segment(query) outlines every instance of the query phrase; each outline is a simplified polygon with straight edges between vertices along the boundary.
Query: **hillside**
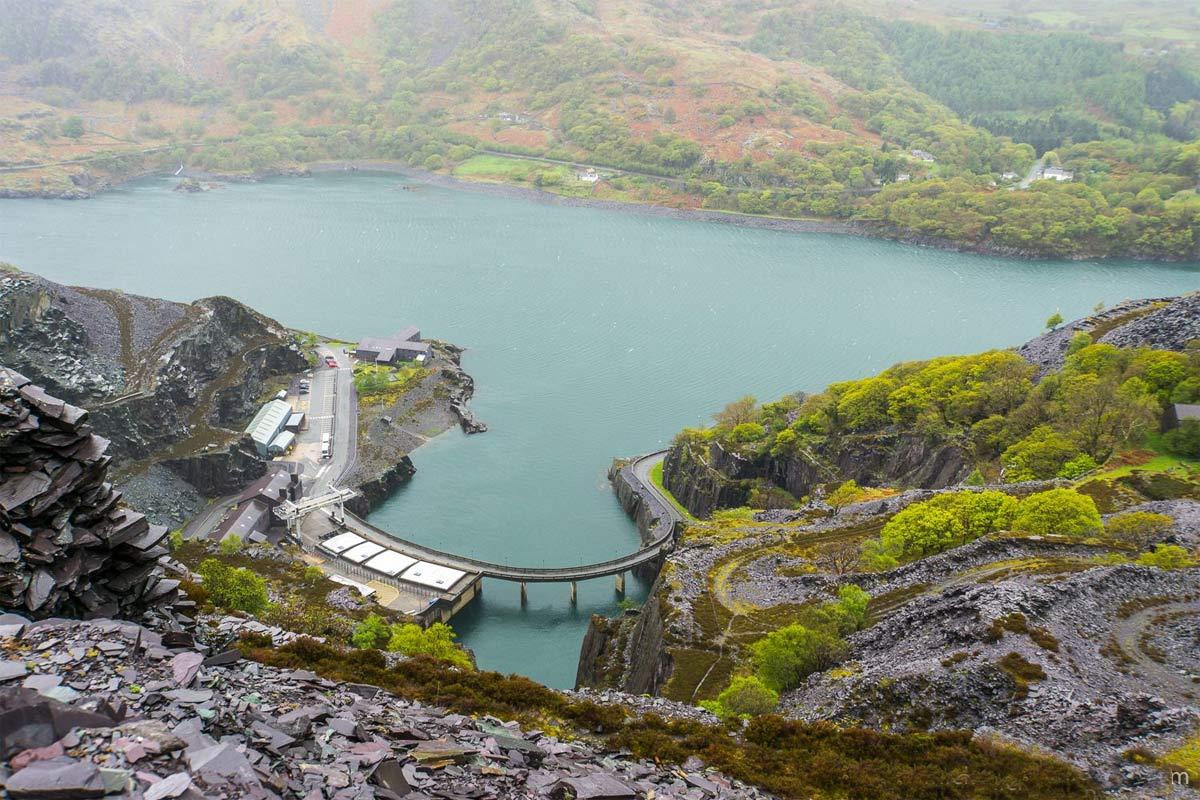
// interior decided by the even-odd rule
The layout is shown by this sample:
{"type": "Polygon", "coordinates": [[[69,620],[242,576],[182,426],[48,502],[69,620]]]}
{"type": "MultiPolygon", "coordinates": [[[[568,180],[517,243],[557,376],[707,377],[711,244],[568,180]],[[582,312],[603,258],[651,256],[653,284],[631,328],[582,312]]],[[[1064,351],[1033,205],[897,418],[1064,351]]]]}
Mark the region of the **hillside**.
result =
{"type": "Polygon", "coordinates": [[[724,408],[712,427],[679,433],[657,479],[691,517],[642,609],[615,620],[594,617],[582,649],[579,682],[699,704],[728,718],[781,711],[789,718],[909,732],[965,729],[1048,750],[1081,767],[1105,790],[1147,797],[1171,791],[1172,773],[1197,772],[1191,755],[1200,726],[1196,637],[1200,578],[1200,423],[1188,421],[1163,433],[1164,408],[1195,400],[1200,312],[1197,296],[1132,302],[1052,330],[1017,349],[899,364],[878,375],[763,404],[747,397],[724,408]]]}
{"type": "Polygon", "coordinates": [[[331,159],[389,159],[467,179],[519,183],[566,195],[790,217],[847,219],[883,235],[1026,255],[1192,258],[1196,254],[1195,145],[1200,116],[1194,9],[1152,3],[1142,27],[1112,23],[1130,17],[1118,3],[1085,25],[1077,9],[1021,14],[999,3],[967,12],[950,3],[906,4],[898,18],[874,4],[610,0],[488,0],[482,3],[381,0],[168,2],[57,0],[36,8],[8,2],[0,32],[0,194],[82,197],[128,175],[182,165],[212,173],[254,175],[331,159]],[[1025,182],[1041,166],[1060,166],[1075,180],[1025,182]],[[583,182],[569,164],[594,165],[600,180],[583,182]]]}

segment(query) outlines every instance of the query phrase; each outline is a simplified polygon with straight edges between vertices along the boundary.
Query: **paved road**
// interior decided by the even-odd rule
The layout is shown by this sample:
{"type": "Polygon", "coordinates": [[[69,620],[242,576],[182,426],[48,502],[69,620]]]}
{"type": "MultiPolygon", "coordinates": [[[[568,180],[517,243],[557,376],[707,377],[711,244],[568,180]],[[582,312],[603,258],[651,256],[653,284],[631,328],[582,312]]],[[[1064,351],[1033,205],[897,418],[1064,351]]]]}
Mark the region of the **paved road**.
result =
{"type": "Polygon", "coordinates": [[[311,497],[326,493],[331,486],[338,485],[352,468],[356,457],[357,407],[351,357],[340,350],[323,345],[318,347],[319,363],[314,373],[310,405],[309,430],[316,433],[317,440],[325,432],[332,433],[331,459],[317,465],[313,483],[306,493],[311,497]],[[333,357],[339,365],[335,370],[324,365],[326,357],[333,357]]]}

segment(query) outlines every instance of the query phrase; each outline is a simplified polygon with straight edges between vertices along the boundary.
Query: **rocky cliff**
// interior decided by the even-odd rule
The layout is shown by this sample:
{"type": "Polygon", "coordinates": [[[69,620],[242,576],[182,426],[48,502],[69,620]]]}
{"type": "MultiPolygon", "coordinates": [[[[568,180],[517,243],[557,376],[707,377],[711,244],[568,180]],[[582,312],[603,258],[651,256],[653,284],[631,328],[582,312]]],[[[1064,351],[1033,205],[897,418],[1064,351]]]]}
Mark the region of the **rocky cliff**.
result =
{"type": "Polygon", "coordinates": [[[124,467],[177,446],[180,455],[226,440],[253,414],[271,377],[303,370],[308,364],[288,329],[230,298],[217,297],[184,304],[104,290],[67,287],[25,272],[0,273],[0,360],[68,401],[89,406],[96,430],[111,441],[114,454],[124,459],[124,467]]]}

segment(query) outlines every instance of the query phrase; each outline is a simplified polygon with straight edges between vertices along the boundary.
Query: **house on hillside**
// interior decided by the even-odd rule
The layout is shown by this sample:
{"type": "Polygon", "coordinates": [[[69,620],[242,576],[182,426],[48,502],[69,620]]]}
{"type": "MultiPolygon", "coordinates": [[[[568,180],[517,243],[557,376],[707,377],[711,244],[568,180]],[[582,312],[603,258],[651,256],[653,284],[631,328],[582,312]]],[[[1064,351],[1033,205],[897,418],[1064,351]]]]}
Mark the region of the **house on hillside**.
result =
{"type": "Polygon", "coordinates": [[[912,156],[920,161],[928,163],[936,163],[936,158],[930,153],[920,149],[914,149],[910,151],[912,156]]]}
{"type": "Polygon", "coordinates": [[[354,352],[354,357],[361,361],[384,365],[391,365],[401,361],[411,361],[419,363],[426,363],[432,357],[432,347],[427,343],[421,341],[420,330],[414,326],[410,326],[389,337],[367,337],[361,340],[354,352]]]}
{"type": "Polygon", "coordinates": [[[594,183],[598,182],[599,178],[597,171],[593,168],[590,167],[585,170],[577,172],[576,176],[578,180],[589,183],[594,183]]]}
{"type": "Polygon", "coordinates": [[[1177,428],[1184,422],[1190,420],[1200,421],[1200,404],[1189,404],[1177,403],[1168,406],[1163,416],[1162,430],[1167,431],[1177,428]]]}
{"type": "Polygon", "coordinates": [[[1066,170],[1059,167],[1048,166],[1042,169],[1040,177],[1046,180],[1054,180],[1060,182],[1069,182],[1073,180],[1074,176],[1072,171],[1066,170]]]}

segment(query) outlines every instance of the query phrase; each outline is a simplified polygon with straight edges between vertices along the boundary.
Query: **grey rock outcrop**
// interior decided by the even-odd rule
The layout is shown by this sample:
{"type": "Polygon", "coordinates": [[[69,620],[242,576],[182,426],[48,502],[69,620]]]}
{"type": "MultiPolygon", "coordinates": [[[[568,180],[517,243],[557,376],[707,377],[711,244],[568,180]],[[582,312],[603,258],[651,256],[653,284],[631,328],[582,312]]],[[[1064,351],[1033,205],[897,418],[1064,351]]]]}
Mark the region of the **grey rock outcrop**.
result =
{"type": "Polygon", "coordinates": [[[169,553],[162,543],[167,529],[150,525],[143,515],[120,506],[121,495],[106,480],[110,458],[107,454],[109,442],[92,431],[86,411],[50,395],[17,372],[0,367],[0,583],[0,609],[18,609],[39,617],[61,614],[89,617],[125,614],[142,606],[171,604],[178,598],[178,581],[166,578],[158,562],[169,553]]]}

